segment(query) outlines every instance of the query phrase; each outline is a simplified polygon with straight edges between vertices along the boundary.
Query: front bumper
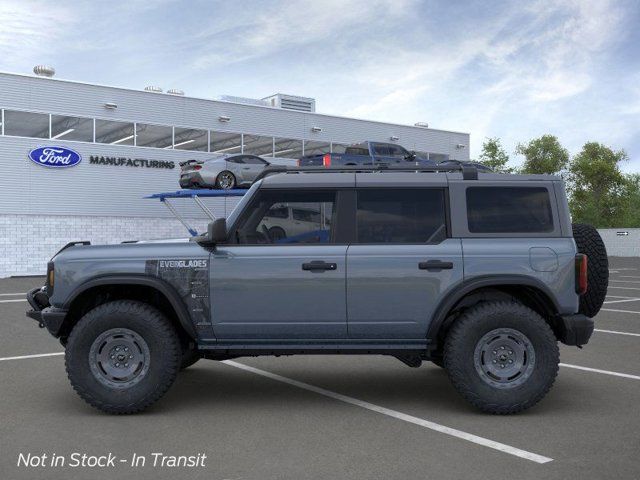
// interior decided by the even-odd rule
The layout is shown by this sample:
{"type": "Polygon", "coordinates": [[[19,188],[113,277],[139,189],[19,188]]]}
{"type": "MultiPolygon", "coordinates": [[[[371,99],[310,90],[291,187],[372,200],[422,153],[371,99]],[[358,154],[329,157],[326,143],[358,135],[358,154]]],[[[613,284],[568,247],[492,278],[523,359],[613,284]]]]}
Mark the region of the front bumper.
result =
{"type": "Polygon", "coordinates": [[[558,339],[563,343],[570,346],[579,346],[587,344],[594,330],[594,320],[582,314],[577,314],[573,315],[567,315],[561,316],[557,326],[558,339]]]}
{"type": "Polygon", "coordinates": [[[41,328],[46,327],[49,332],[55,337],[59,337],[61,329],[67,314],[66,310],[60,309],[50,306],[48,298],[43,288],[35,288],[27,293],[27,301],[33,309],[26,312],[27,316],[37,321],[41,328]]]}

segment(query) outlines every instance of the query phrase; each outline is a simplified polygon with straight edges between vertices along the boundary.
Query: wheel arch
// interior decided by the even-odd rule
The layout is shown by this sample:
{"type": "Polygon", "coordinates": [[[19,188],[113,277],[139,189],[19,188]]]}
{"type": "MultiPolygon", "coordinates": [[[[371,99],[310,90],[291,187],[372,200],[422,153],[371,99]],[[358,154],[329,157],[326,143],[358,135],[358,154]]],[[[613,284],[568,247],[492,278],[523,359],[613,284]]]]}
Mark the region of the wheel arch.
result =
{"type": "Polygon", "coordinates": [[[436,309],[428,328],[427,335],[428,342],[434,349],[438,349],[442,344],[444,335],[455,319],[457,313],[482,301],[513,299],[517,300],[536,311],[556,330],[554,319],[559,314],[560,308],[553,294],[545,284],[537,279],[522,275],[499,275],[478,277],[468,281],[464,281],[451,289],[436,309]]]}
{"type": "Polygon", "coordinates": [[[66,337],[73,326],[86,311],[108,301],[127,298],[128,299],[145,301],[157,307],[169,317],[181,336],[186,340],[194,340],[198,337],[187,309],[177,292],[172,286],[160,279],[139,275],[109,275],[94,278],[85,282],[71,293],[65,302],[64,307],[68,312],[61,330],[61,337],[66,337]]]}

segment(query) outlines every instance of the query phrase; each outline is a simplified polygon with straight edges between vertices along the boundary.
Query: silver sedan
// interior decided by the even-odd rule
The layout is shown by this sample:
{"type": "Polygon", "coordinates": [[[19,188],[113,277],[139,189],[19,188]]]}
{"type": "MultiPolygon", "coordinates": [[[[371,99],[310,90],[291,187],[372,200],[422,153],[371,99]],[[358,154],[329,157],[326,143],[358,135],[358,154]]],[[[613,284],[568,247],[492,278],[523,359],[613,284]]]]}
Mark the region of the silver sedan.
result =
{"type": "Polygon", "coordinates": [[[220,156],[209,160],[191,160],[181,163],[180,188],[214,188],[227,190],[239,187],[248,187],[269,163],[260,157],[253,155],[238,154],[220,156]]]}

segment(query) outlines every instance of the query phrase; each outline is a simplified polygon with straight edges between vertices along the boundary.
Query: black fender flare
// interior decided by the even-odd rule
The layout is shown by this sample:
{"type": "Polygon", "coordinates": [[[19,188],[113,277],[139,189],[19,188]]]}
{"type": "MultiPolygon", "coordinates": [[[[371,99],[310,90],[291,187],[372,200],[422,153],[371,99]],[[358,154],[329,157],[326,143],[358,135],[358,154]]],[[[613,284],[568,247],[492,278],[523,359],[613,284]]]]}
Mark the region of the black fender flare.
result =
{"type": "Polygon", "coordinates": [[[553,313],[558,313],[560,309],[555,297],[549,288],[541,281],[535,278],[524,275],[487,275],[475,277],[469,280],[465,280],[451,287],[440,302],[435,310],[427,332],[427,338],[430,343],[435,344],[440,330],[450,310],[461,300],[467,295],[473,291],[481,288],[507,286],[522,286],[534,288],[542,292],[552,304],[553,313]]]}
{"type": "Polygon", "coordinates": [[[178,321],[188,335],[193,339],[197,339],[197,334],[187,309],[174,287],[163,280],[156,278],[143,275],[137,275],[133,274],[127,275],[117,274],[119,275],[106,275],[95,277],[84,282],[71,293],[67,298],[64,304],[64,309],[69,310],[72,304],[81,294],[90,289],[101,286],[116,285],[138,285],[147,286],[155,289],[165,296],[176,313],[178,321]]]}

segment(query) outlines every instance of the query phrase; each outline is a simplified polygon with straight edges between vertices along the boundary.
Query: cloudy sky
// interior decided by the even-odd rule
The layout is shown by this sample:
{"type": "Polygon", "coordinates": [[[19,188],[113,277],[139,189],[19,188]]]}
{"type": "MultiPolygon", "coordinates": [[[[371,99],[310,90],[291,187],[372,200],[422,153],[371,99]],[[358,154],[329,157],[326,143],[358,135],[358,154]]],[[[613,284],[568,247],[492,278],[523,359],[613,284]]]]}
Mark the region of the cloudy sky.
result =
{"type": "Polygon", "coordinates": [[[125,2],[0,0],[0,70],[28,74],[36,63],[55,65],[58,78],[137,88],[150,84],[186,90],[187,95],[212,98],[222,94],[261,97],[280,92],[315,97],[318,112],[409,124],[425,120],[431,127],[471,132],[471,155],[477,155],[485,136],[500,136],[516,164],[521,160],[512,154],[516,144],[545,133],[554,133],[573,154],[587,141],[596,140],[627,151],[631,159],[624,170],[640,171],[640,0],[494,1],[340,0],[211,1],[129,0],[125,2]]]}

